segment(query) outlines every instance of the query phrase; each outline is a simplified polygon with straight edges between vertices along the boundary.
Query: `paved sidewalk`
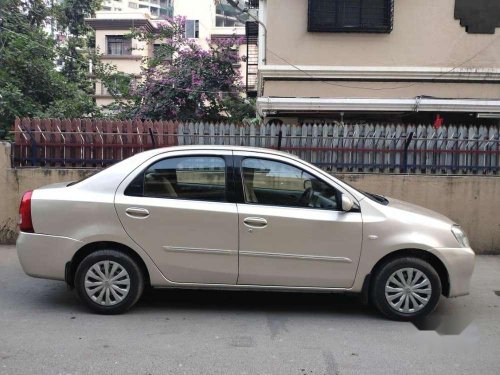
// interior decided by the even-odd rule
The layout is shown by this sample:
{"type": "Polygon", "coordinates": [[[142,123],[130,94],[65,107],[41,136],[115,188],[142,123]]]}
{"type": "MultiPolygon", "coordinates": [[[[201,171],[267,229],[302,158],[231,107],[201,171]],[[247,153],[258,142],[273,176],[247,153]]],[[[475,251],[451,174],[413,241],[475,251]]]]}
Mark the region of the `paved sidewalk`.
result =
{"type": "Polygon", "coordinates": [[[118,316],[100,316],[89,313],[79,302],[75,294],[67,290],[65,283],[31,278],[22,272],[14,247],[0,245],[0,374],[275,374],[480,374],[500,374],[500,256],[479,256],[470,296],[447,300],[443,298],[435,314],[419,326],[429,331],[418,330],[412,323],[401,323],[385,320],[372,309],[365,307],[353,296],[316,294],[194,291],[154,291],[145,296],[131,312],[118,316]]]}

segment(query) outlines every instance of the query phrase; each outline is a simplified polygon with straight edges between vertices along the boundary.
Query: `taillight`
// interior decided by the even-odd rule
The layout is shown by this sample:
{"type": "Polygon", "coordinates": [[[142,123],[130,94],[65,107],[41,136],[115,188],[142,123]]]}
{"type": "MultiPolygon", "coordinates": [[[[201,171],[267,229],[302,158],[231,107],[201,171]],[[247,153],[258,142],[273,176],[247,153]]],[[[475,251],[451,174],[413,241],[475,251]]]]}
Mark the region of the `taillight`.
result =
{"type": "Polygon", "coordinates": [[[19,226],[21,231],[25,232],[29,232],[33,233],[34,231],[31,214],[31,200],[33,191],[29,191],[25,192],[22,198],[20,205],[19,211],[20,217],[19,226]]]}

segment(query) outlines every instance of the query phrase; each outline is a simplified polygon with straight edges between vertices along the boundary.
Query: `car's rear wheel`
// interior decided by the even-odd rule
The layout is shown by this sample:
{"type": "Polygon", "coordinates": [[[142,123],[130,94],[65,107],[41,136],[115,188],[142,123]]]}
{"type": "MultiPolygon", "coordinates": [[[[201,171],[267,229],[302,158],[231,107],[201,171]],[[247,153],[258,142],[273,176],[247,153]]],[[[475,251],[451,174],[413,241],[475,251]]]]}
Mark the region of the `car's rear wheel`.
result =
{"type": "Polygon", "coordinates": [[[75,287],[80,298],[91,310],[101,314],[118,314],[127,310],[135,304],[141,296],[144,289],[144,278],[140,268],[136,262],[129,256],[121,252],[114,250],[99,250],[86,256],[79,265],[75,274],[75,287]]]}
{"type": "Polygon", "coordinates": [[[374,304],[381,313],[391,319],[408,321],[417,319],[425,316],[432,312],[438,304],[442,289],[439,276],[434,268],[427,262],[421,259],[412,257],[402,257],[387,262],[380,267],[374,278],[371,297],[374,304]]]}

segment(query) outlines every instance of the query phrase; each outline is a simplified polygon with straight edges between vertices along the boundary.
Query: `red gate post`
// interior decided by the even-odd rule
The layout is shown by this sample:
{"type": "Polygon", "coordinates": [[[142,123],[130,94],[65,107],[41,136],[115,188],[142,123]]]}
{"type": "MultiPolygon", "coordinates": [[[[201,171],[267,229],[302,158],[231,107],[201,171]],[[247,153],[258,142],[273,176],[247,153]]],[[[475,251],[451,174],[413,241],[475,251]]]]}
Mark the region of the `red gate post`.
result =
{"type": "Polygon", "coordinates": [[[129,118],[129,120],[125,120],[123,123],[122,129],[123,135],[124,149],[124,158],[128,158],[131,154],[132,138],[132,122],[129,118]]]}
{"type": "Polygon", "coordinates": [[[84,146],[83,135],[81,131],[81,119],[71,119],[71,128],[73,145],[72,160],[72,166],[76,167],[77,166],[84,166],[84,146]]]}
{"type": "Polygon", "coordinates": [[[81,128],[84,146],[83,144],[83,154],[84,164],[87,166],[92,158],[92,145],[93,141],[92,126],[92,122],[90,118],[86,118],[82,120],[81,128]]]}
{"type": "Polygon", "coordinates": [[[94,156],[94,166],[104,166],[104,147],[105,139],[103,134],[104,130],[104,126],[103,125],[102,120],[95,120],[93,123],[94,140],[93,144],[94,156]]]}
{"type": "Polygon", "coordinates": [[[14,166],[20,166],[24,164],[23,161],[24,150],[26,146],[26,136],[21,126],[21,122],[20,118],[16,117],[14,123],[14,146],[13,154],[14,156],[14,166]]]}
{"type": "Polygon", "coordinates": [[[103,124],[104,140],[104,145],[103,143],[104,151],[104,158],[103,165],[106,166],[110,164],[110,160],[114,159],[114,150],[113,145],[115,144],[114,140],[113,131],[113,125],[112,121],[108,120],[104,120],[103,124]]]}

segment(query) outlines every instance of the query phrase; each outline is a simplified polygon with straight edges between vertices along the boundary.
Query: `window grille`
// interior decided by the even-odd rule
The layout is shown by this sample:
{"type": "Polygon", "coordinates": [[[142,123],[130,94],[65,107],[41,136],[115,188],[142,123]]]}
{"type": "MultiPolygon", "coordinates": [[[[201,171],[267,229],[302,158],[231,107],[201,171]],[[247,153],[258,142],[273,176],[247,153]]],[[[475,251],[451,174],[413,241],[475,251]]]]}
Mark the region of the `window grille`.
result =
{"type": "Polygon", "coordinates": [[[131,40],[126,38],[121,35],[116,35],[112,36],[106,36],[107,42],[107,55],[131,55],[131,40]]]}
{"type": "Polygon", "coordinates": [[[309,0],[308,17],[308,31],[315,32],[359,32],[388,33],[392,32],[394,2],[391,0],[309,0]]]}

